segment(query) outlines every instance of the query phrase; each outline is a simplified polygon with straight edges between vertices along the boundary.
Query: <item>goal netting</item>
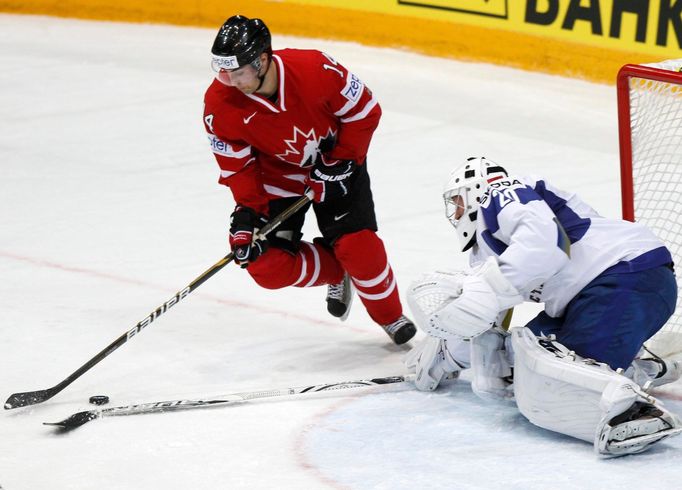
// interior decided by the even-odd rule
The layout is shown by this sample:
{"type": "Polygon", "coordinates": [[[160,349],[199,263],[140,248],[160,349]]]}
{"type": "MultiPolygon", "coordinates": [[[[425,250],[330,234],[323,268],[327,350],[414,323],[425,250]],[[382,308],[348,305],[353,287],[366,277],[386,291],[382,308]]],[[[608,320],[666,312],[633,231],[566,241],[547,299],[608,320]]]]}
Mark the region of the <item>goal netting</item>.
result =
{"type": "MultiPolygon", "coordinates": [[[[617,79],[621,165],[621,183],[623,219],[645,223],[660,238],[665,242],[672,254],[678,274],[682,269],[682,74],[682,59],[647,65],[625,65],[620,71],[617,79]]],[[[677,309],[664,328],[646,344],[655,354],[666,356],[682,352],[682,299],[678,293],[677,309]]]]}

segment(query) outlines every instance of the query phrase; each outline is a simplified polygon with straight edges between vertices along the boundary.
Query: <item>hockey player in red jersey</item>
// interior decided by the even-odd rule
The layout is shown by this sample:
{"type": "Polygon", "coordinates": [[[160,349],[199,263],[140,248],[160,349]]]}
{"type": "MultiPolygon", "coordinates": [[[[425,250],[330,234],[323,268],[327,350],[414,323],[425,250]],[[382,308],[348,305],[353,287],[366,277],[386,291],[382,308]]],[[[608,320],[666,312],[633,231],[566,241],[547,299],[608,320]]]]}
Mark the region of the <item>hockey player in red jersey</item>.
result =
{"type": "Polygon", "coordinates": [[[327,307],[332,315],[346,319],[355,288],[372,319],[384,329],[396,344],[406,343],[416,332],[413,323],[403,315],[395,278],[382,241],[376,234],[377,228],[366,160],[369,144],[381,116],[381,108],[372,93],[361,80],[331,57],[319,51],[294,49],[272,50],[270,33],[263,21],[237,15],[228,19],[219,30],[212,49],[212,66],[216,76],[205,95],[204,124],[221,172],[219,182],[231,188],[236,205],[231,217],[229,241],[237,263],[245,268],[259,285],[266,288],[328,286],[327,307]],[[267,220],[285,209],[308,191],[313,191],[313,202],[285,222],[265,240],[254,240],[255,233],[267,220]],[[301,232],[306,212],[312,206],[322,237],[311,242],[303,241],[301,232]]]}

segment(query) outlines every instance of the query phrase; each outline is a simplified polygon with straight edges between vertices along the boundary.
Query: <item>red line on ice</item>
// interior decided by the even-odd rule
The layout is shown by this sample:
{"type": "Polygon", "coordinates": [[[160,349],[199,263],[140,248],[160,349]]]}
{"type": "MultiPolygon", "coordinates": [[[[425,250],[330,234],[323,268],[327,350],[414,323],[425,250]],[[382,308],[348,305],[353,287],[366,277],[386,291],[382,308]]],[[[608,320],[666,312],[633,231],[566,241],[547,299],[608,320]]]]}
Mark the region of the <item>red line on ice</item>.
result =
{"type": "MultiPolygon", "coordinates": [[[[28,263],[34,266],[53,269],[106,279],[111,281],[167,291],[170,295],[174,290],[147,282],[86,268],[70,266],[47,260],[8,252],[0,251],[0,256],[16,261],[28,263]]],[[[341,323],[336,321],[323,320],[315,317],[269,307],[259,304],[258,305],[236,301],[198,292],[196,296],[217,303],[230,306],[253,310],[263,313],[275,314],[296,319],[313,324],[345,329],[360,333],[367,333],[368,329],[341,323]]]]}

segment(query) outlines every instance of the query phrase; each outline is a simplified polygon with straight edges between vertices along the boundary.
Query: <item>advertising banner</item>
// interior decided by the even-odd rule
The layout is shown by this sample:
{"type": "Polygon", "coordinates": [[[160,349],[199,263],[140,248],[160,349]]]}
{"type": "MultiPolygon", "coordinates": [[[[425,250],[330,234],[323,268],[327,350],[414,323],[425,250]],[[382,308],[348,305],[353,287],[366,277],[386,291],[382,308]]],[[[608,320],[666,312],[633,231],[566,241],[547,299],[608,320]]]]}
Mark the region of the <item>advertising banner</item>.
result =
{"type": "Polygon", "coordinates": [[[315,5],[453,22],[529,34],[598,47],[633,52],[647,53],[662,58],[674,58],[682,56],[682,0],[370,0],[286,0],[291,3],[315,5]]]}

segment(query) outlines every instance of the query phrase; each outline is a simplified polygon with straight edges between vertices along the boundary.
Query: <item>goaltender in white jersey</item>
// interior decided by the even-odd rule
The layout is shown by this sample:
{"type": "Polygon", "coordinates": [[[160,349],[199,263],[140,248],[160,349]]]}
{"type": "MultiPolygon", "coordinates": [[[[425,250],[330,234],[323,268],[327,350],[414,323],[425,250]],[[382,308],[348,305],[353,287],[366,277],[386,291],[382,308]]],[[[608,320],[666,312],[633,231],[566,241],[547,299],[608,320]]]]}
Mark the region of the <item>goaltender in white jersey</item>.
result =
{"type": "Polygon", "coordinates": [[[539,177],[511,177],[489,183],[490,194],[483,196],[480,209],[483,219],[476,220],[477,231],[472,236],[480,236],[483,240],[479,241],[470,254],[470,265],[475,266],[492,256],[497,258],[501,272],[517,289],[526,301],[544,302],[546,313],[552,317],[561,316],[567,304],[596,277],[607,271],[611,272],[644,270],[673,263],[671,254],[661,241],[643,225],[604,218],[576,195],[559,190],[539,177]],[[557,243],[549,243],[555,235],[557,243]]]}
{"type": "Polygon", "coordinates": [[[451,173],[444,194],[447,216],[455,228],[463,251],[470,251],[470,271],[434,272],[411,285],[407,298],[420,327],[429,335],[407,356],[406,363],[417,371],[416,386],[423,390],[434,390],[445,377],[455,377],[463,368],[473,368],[472,390],[484,398],[514,399],[522,414],[537,426],[592,442],[598,454],[609,457],[642,452],[652,444],[682,431],[680,420],[662,406],[661,402],[647,393],[648,388],[677,380],[682,372],[680,364],[643,351],[643,343],[659,330],[675,310],[677,289],[670,252],[658,238],[643,225],[604,218],[574,194],[557,189],[541,178],[508,175],[504,168],[485,158],[470,158],[451,173]],[[506,332],[501,327],[511,308],[524,301],[544,302],[546,309],[524,327],[515,327],[506,332]]]}

